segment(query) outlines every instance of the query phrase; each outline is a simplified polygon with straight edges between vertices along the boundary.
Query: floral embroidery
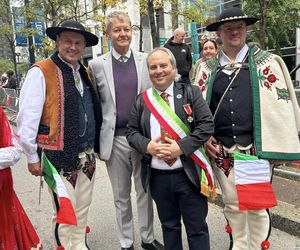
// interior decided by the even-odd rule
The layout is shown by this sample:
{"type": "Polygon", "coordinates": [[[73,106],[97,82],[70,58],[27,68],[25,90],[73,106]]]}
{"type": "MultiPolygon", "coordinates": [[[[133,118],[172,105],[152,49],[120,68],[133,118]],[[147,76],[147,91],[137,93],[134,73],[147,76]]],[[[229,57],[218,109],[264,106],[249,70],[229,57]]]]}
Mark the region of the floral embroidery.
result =
{"type": "Polygon", "coordinates": [[[261,86],[267,88],[267,90],[272,91],[272,87],[273,85],[278,79],[275,74],[272,73],[270,69],[270,66],[266,66],[263,70],[261,69],[259,69],[258,74],[258,78],[261,86]]]}
{"type": "Polygon", "coordinates": [[[271,89],[270,83],[266,81],[265,83],[264,81],[264,86],[267,87],[268,90],[272,90],[271,89]]]}
{"type": "Polygon", "coordinates": [[[275,75],[274,74],[270,74],[267,78],[268,81],[272,83],[273,83],[277,80],[275,75]]]}
{"type": "Polygon", "coordinates": [[[96,162],[95,155],[93,154],[86,154],[86,159],[84,165],[82,169],[83,169],[83,173],[87,176],[90,181],[91,181],[92,178],[95,171],[96,166],[96,162]]]}
{"type": "Polygon", "coordinates": [[[278,96],[278,100],[282,99],[287,101],[287,103],[289,99],[290,101],[290,97],[288,89],[283,88],[281,89],[276,87],[277,94],[278,96]]]}
{"type": "Polygon", "coordinates": [[[266,75],[268,74],[270,70],[270,66],[268,67],[267,67],[263,70],[263,74],[266,75]]]}
{"type": "Polygon", "coordinates": [[[198,83],[201,87],[204,83],[203,79],[200,79],[198,82],[198,83]]]}
{"type": "Polygon", "coordinates": [[[199,85],[202,92],[206,90],[206,85],[205,87],[206,83],[207,79],[208,81],[208,74],[204,71],[202,71],[201,75],[200,73],[201,77],[198,81],[198,85],[199,85]]]}

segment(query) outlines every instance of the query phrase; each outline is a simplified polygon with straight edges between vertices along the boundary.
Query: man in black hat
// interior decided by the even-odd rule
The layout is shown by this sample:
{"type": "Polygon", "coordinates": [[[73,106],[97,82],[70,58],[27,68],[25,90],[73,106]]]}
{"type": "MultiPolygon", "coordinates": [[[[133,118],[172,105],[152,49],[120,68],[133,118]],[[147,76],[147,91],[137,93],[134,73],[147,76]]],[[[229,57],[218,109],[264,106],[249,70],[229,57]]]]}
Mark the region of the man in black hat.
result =
{"type": "Polygon", "coordinates": [[[54,242],[56,249],[66,249],[79,250],[88,249],[85,242],[88,211],[92,198],[92,193],[95,177],[95,153],[99,152],[99,133],[102,121],[102,117],[98,97],[89,79],[85,67],[79,62],[86,47],[97,45],[98,37],[89,32],[78,22],[69,20],[64,22],[58,27],[51,27],[46,30],[47,35],[56,42],[56,51],[51,57],[36,63],[28,72],[20,94],[20,109],[17,120],[18,130],[20,137],[20,142],[27,157],[29,170],[32,175],[39,176],[43,175],[50,188],[54,211],[54,217],[52,221],[54,242]]]}
{"type": "Polygon", "coordinates": [[[277,204],[270,182],[274,160],[294,160],[300,158],[300,146],[298,136],[300,128],[300,113],[292,83],[285,65],[281,58],[257,47],[246,45],[247,26],[257,22],[258,18],[246,16],[240,8],[229,8],[221,13],[218,21],[205,27],[209,31],[216,31],[223,44],[223,48],[215,58],[201,64],[196,74],[195,83],[199,85],[206,100],[214,116],[215,126],[215,133],[206,144],[206,151],[212,160],[214,172],[220,184],[223,200],[225,204],[224,213],[228,223],[225,230],[230,234],[231,242],[230,249],[239,250],[250,250],[267,249],[271,246],[268,240],[271,230],[270,218],[268,209],[277,204]]]}

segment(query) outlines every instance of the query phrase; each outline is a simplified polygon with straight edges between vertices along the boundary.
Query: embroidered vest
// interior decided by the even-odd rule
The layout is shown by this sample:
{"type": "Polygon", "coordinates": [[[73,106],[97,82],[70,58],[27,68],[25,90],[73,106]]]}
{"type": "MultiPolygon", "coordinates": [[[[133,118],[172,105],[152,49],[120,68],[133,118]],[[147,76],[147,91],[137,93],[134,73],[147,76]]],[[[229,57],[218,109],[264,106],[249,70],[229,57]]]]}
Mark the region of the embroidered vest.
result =
{"type": "MultiPolygon", "coordinates": [[[[81,149],[81,141],[79,137],[80,133],[80,127],[79,120],[81,116],[79,108],[81,97],[75,85],[72,69],[59,58],[57,51],[50,59],[42,60],[34,65],[42,70],[45,78],[46,96],[39,128],[37,139],[38,146],[43,149],[48,158],[58,171],[62,170],[68,174],[77,168],[78,155],[81,149]]],[[[85,91],[89,92],[89,96],[86,100],[90,110],[87,115],[94,117],[90,119],[90,125],[94,127],[90,130],[91,134],[85,138],[93,144],[95,152],[99,152],[99,136],[102,119],[101,107],[95,91],[88,77],[85,67],[80,64],[80,74],[85,86],[85,91]],[[90,141],[90,136],[95,138],[90,141]]]]}
{"type": "Polygon", "coordinates": [[[38,62],[34,66],[39,67],[43,73],[45,79],[46,93],[45,103],[44,105],[37,138],[37,142],[40,148],[52,150],[63,150],[63,140],[62,136],[63,132],[63,116],[64,104],[62,95],[63,91],[63,81],[61,72],[57,65],[49,58],[38,62]],[[58,115],[51,115],[56,114],[58,115]]]}

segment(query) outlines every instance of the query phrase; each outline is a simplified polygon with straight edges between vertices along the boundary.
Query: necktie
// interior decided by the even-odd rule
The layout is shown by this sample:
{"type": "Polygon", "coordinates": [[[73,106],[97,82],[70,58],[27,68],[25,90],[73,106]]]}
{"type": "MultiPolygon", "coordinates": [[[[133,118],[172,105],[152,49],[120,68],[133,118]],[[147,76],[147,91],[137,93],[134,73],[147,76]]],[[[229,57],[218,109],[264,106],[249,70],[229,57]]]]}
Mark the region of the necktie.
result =
{"type": "MultiPolygon", "coordinates": [[[[171,135],[166,131],[164,127],[160,126],[161,132],[161,142],[163,143],[167,143],[165,139],[167,137],[173,139],[171,135]]],[[[162,99],[166,102],[169,107],[170,105],[170,103],[168,98],[169,94],[164,92],[161,95],[162,99]]],[[[176,159],[168,159],[170,160],[165,160],[166,163],[170,166],[171,166],[175,163],[176,159]]]]}
{"type": "Polygon", "coordinates": [[[126,61],[126,56],[123,56],[123,55],[119,57],[119,61],[123,63],[127,62],[126,61]]]}

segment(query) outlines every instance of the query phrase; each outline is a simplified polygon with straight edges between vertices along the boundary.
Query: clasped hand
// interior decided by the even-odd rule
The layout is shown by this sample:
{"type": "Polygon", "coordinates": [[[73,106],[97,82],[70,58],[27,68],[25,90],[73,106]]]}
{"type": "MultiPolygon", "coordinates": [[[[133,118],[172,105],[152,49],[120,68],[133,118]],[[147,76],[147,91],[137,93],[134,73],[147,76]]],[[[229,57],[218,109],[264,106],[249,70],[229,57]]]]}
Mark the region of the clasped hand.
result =
{"type": "Polygon", "coordinates": [[[175,140],[165,137],[166,143],[162,143],[160,142],[161,138],[161,136],[159,136],[157,137],[152,139],[147,146],[147,153],[151,154],[152,156],[156,156],[158,159],[163,160],[168,160],[176,158],[182,154],[184,153],[182,151],[175,140]]]}

